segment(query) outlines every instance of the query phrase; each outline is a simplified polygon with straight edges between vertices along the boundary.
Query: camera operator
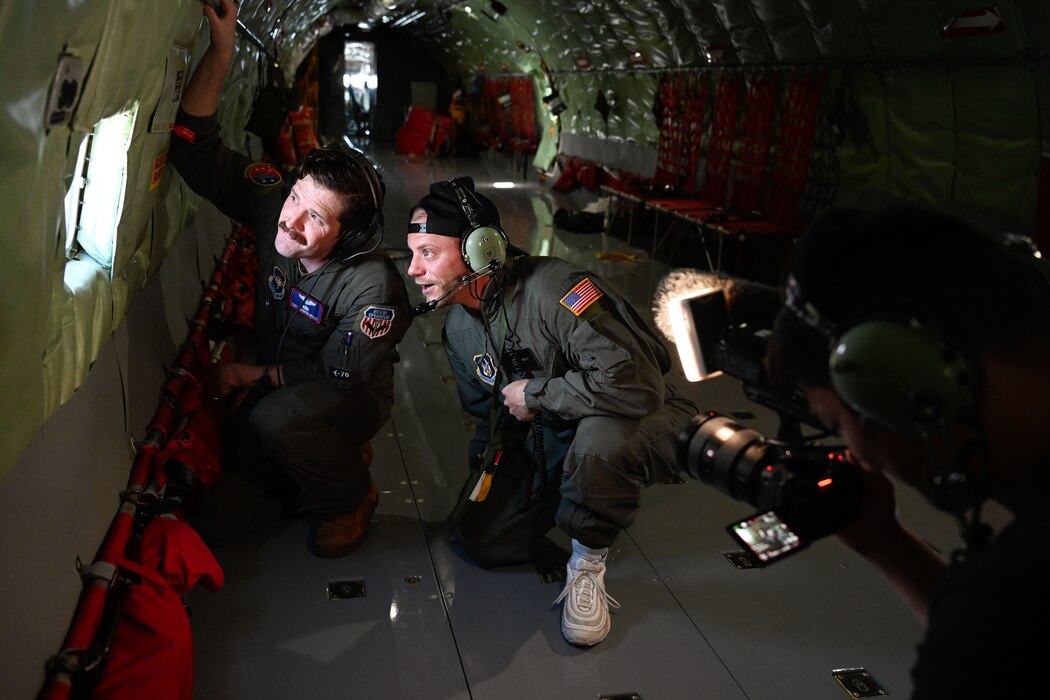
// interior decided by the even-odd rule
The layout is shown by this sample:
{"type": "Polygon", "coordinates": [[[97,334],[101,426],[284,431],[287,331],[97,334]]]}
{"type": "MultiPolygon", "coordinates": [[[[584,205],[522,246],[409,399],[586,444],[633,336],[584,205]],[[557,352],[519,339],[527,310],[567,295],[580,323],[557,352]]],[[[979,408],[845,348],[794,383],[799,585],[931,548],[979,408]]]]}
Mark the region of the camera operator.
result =
{"type": "Polygon", "coordinates": [[[793,250],[785,287],[785,307],[777,318],[767,360],[772,377],[782,386],[800,386],[814,415],[843,439],[864,477],[864,498],[858,515],[838,537],[881,572],[928,627],[912,670],[913,698],[1010,698],[1046,695],[1040,667],[1050,646],[1041,630],[1050,616],[1044,581],[1033,574],[1050,533],[1048,500],[1050,395],[1050,272],[1026,239],[988,235],[945,215],[916,207],[899,207],[872,213],[834,208],[818,218],[793,250]],[[919,490],[936,507],[957,517],[966,545],[947,561],[895,517],[894,482],[919,490]],[[981,521],[981,505],[991,500],[1003,506],[1014,519],[995,536],[981,521]]]}

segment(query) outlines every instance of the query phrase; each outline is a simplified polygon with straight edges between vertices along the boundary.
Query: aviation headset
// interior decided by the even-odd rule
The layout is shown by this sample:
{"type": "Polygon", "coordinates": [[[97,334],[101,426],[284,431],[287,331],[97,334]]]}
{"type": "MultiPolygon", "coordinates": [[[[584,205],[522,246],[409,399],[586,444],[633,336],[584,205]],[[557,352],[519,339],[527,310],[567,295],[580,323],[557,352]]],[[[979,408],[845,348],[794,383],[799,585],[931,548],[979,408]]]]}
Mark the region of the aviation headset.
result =
{"type": "MultiPolygon", "coordinates": [[[[367,184],[374,208],[374,215],[367,225],[343,231],[333,248],[330,259],[345,262],[354,256],[366,251],[365,245],[378,233],[382,234],[384,193],[382,181],[375,167],[365,155],[357,150],[338,147],[328,147],[321,149],[317,149],[306,155],[303,159],[326,157],[343,160],[360,173],[367,184]]],[[[286,194],[300,177],[302,168],[295,169],[295,176],[289,179],[286,194]]]]}
{"type": "Polygon", "coordinates": [[[484,207],[475,194],[458,183],[454,179],[449,182],[470,225],[467,231],[461,235],[461,255],[470,272],[474,273],[487,269],[495,263],[497,269],[505,265],[507,257],[508,237],[502,229],[495,225],[477,223],[476,212],[484,207]],[[477,206],[477,210],[471,203],[471,198],[477,206]]]}
{"type": "MultiPolygon", "coordinates": [[[[828,366],[832,388],[843,403],[859,416],[900,434],[926,437],[936,434],[963,419],[976,419],[980,401],[981,365],[976,349],[960,339],[949,336],[921,314],[903,313],[896,309],[869,308],[838,323],[830,321],[806,296],[797,278],[789,272],[785,287],[785,305],[797,319],[827,339],[829,351],[828,366]]],[[[1014,234],[1000,234],[993,239],[999,249],[1035,280],[1050,307],[1050,266],[1041,258],[1030,238],[1014,234]]],[[[983,497],[980,486],[968,479],[961,465],[940,474],[935,484],[935,501],[946,509],[955,512],[975,506],[983,497]]]]}
{"type": "MultiPolygon", "coordinates": [[[[305,156],[286,184],[283,193],[286,199],[296,181],[301,177],[303,163],[309,158],[321,158],[325,157],[339,159],[346,158],[363,176],[368,185],[374,207],[374,214],[369,224],[342,232],[321,271],[334,262],[345,263],[355,256],[375,249],[382,240],[382,225],[383,185],[378,173],[366,156],[359,151],[335,147],[329,147],[322,149],[315,149],[305,156]],[[378,232],[379,237],[370,249],[364,247],[378,232]]],[[[276,352],[278,373],[280,373],[280,358],[285,337],[293,319],[312,293],[321,277],[319,273],[294,312],[289,315],[279,338],[276,352]]],[[[268,366],[263,372],[267,380],[268,366]]]]}
{"type": "Polygon", "coordinates": [[[946,339],[940,331],[917,315],[872,308],[848,318],[844,323],[832,323],[806,298],[796,277],[789,273],[785,290],[785,304],[803,324],[815,330],[827,340],[829,349],[828,368],[832,387],[838,397],[859,416],[893,431],[908,435],[928,435],[945,428],[973,410],[977,401],[978,379],[973,353],[946,339]]]}

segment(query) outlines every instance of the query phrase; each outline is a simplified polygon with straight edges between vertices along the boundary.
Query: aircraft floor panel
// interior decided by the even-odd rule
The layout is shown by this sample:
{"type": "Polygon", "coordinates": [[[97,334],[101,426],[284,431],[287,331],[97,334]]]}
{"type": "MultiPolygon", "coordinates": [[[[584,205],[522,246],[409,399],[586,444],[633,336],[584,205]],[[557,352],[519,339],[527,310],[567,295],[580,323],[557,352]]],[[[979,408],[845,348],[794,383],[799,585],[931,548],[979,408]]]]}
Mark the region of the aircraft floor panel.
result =
{"type": "MultiPolygon", "coordinates": [[[[432,544],[440,580],[450,598],[450,619],[474,700],[536,697],[553,700],[638,695],[646,700],[704,697],[730,699],[746,697],[699,630],[691,622],[640,551],[627,537],[611,549],[606,578],[607,590],[622,606],[612,612],[612,631],[606,640],[590,650],[567,644],[560,632],[561,606],[552,605],[563,585],[560,581],[544,582],[534,567],[503,567],[483,571],[440,542],[439,530],[432,544]]],[[[560,565],[562,573],[568,553],[564,550],[560,565]]]]}
{"type": "Polygon", "coordinates": [[[369,535],[362,547],[343,559],[320,559],[307,551],[308,524],[300,520],[282,520],[259,535],[213,549],[226,574],[226,586],[216,594],[194,590],[192,603],[197,665],[196,697],[201,698],[427,698],[455,700],[469,696],[412,497],[393,437],[384,431],[373,441],[377,452],[372,474],[380,489],[380,500],[369,535]],[[346,582],[349,590],[363,581],[364,597],[329,600],[328,590],[331,582],[346,582]]]}
{"type": "MultiPolygon", "coordinates": [[[[400,383],[392,420],[424,525],[472,698],[591,698],[637,692],[645,699],[695,697],[692,689],[703,688],[714,698],[746,698],[640,550],[628,537],[621,538],[609,556],[608,591],[624,606],[614,612],[611,637],[594,649],[580,649],[565,642],[560,633],[560,606],[551,605],[561,590],[561,582],[544,583],[537,568],[525,566],[484,570],[471,563],[458,548],[448,543],[443,523],[466,476],[466,447],[474,428],[460,408],[454,386],[441,380],[448,367],[439,344],[441,317],[437,314],[416,320],[401,346],[400,383]]],[[[563,572],[569,545],[566,536],[554,529],[550,535],[549,560],[543,573],[563,572]]]]}
{"type": "Polygon", "coordinates": [[[918,621],[868,565],[832,538],[819,539],[810,548],[765,568],[736,569],[723,554],[741,549],[724,530],[726,524],[755,512],[749,504],[737,502],[708,485],[692,481],[680,485],[648,489],[636,522],[627,534],[647,556],[650,563],[750,697],[806,698],[836,700],[845,692],[832,677],[831,670],[862,667],[891,695],[906,697],[911,689],[908,672],[921,631],[918,621]]]}

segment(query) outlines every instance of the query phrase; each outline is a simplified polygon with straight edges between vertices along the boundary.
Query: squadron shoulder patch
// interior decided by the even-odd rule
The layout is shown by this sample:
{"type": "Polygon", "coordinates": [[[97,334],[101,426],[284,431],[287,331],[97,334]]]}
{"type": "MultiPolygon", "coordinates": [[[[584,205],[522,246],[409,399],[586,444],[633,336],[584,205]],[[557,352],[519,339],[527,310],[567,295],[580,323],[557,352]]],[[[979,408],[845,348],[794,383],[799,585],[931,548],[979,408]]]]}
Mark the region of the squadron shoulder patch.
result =
{"type": "Polygon", "coordinates": [[[603,296],[601,290],[588,278],[584,278],[564,296],[561,298],[560,303],[576,316],[580,316],[586,309],[603,296]]]}
{"type": "Polygon", "coordinates": [[[491,386],[495,384],[497,373],[496,364],[489,353],[473,355],[473,361],[476,366],[476,372],[478,376],[482,381],[491,386]]]}
{"type": "Polygon", "coordinates": [[[267,163],[257,162],[247,166],[244,172],[245,178],[257,185],[269,188],[282,184],[283,178],[280,172],[274,166],[267,163]]]}
{"type": "Polygon", "coordinates": [[[370,338],[375,339],[386,335],[391,329],[393,320],[395,316],[395,311],[392,307],[374,306],[370,306],[363,311],[360,327],[362,332],[370,338]]]}
{"type": "Polygon", "coordinates": [[[275,266],[271,275],[268,276],[268,285],[274,299],[279,300],[283,299],[286,293],[287,279],[286,273],[279,267],[275,266]]]}

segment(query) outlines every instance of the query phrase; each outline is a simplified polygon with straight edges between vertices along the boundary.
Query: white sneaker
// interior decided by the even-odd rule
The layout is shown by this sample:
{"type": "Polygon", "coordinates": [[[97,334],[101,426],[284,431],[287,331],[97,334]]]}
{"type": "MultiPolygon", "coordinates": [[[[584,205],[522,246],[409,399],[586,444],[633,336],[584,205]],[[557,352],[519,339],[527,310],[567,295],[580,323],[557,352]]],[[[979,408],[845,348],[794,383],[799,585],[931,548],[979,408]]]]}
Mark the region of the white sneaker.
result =
{"type": "Polygon", "coordinates": [[[589,549],[573,539],[573,553],[567,565],[567,580],[564,588],[553,604],[564,601],[561,625],[563,636],[571,644],[582,646],[593,646],[605,639],[611,628],[609,607],[620,608],[619,603],[606,593],[604,584],[605,562],[609,548],[589,549]]]}

